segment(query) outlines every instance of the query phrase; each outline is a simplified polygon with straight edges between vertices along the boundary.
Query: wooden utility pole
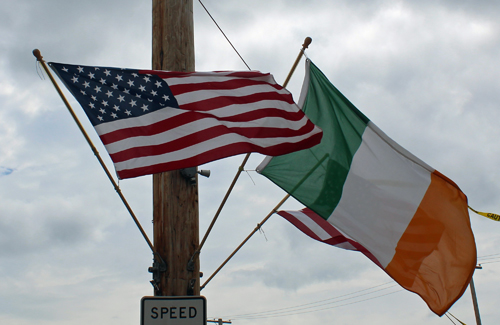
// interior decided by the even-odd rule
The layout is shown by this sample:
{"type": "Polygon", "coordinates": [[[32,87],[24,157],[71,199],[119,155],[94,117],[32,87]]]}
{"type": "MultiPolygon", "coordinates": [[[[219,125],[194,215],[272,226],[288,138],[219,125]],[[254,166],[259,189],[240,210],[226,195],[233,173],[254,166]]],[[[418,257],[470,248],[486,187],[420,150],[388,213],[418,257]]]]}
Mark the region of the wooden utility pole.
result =
{"type": "MultiPolygon", "coordinates": [[[[196,250],[199,242],[198,188],[179,172],[181,171],[177,170],[153,175],[153,217],[154,245],[156,250],[154,268],[157,272],[157,282],[154,281],[155,275],[153,271],[153,282],[156,296],[177,296],[200,295],[199,268],[199,259],[197,254],[188,267],[188,263],[196,250]],[[166,265],[165,269],[161,264],[162,260],[166,265]]],[[[152,68],[156,70],[187,71],[195,71],[194,48],[193,0],[152,0],[152,68]]],[[[197,182],[197,173],[193,174],[197,182]]]]}

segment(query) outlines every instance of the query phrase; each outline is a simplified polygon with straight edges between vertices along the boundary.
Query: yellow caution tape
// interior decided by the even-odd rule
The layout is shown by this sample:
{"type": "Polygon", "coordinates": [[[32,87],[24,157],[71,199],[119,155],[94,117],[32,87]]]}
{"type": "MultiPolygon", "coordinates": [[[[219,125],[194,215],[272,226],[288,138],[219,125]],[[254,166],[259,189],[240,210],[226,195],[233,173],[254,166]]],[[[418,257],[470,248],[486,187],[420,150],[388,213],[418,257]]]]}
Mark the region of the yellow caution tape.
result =
{"type": "Polygon", "coordinates": [[[480,212],[475,210],[469,206],[468,208],[477,214],[488,218],[495,221],[500,221],[500,215],[492,213],[490,213],[480,212]]]}

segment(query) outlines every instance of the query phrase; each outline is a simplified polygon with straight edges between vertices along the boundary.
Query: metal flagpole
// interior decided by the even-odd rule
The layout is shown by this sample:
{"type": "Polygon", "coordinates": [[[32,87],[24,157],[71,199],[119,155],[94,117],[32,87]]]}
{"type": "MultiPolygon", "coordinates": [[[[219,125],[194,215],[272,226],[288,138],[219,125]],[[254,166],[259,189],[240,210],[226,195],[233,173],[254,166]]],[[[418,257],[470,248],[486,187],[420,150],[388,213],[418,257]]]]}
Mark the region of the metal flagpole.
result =
{"type": "MultiPolygon", "coordinates": [[[[478,303],[473,278],[471,278],[470,284],[470,288],[472,297],[475,315],[477,325],[482,325],[480,316],[478,303]]],[[[478,269],[482,269],[482,267],[483,266],[479,265],[474,268],[478,269]]]]}

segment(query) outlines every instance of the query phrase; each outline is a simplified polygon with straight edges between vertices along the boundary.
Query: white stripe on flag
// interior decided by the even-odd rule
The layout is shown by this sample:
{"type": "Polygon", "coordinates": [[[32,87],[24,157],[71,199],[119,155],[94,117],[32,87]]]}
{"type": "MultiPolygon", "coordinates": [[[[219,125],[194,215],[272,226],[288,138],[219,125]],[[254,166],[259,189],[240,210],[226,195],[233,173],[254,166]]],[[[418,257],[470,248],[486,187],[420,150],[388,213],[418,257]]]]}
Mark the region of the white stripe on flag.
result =
{"type": "Polygon", "coordinates": [[[312,219],[301,211],[285,211],[287,212],[294,217],[315,234],[323,241],[332,238],[332,236],[324,229],[317,223],[312,219]]]}

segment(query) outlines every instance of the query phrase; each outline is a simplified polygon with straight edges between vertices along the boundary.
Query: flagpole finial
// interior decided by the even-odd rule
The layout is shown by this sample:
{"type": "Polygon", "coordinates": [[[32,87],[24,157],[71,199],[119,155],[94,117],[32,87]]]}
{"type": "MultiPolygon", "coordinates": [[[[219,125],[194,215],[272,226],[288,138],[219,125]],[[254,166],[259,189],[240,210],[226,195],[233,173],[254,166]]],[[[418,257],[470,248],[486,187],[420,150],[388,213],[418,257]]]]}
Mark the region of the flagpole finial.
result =
{"type": "Polygon", "coordinates": [[[306,37],[303,44],[302,43],[302,48],[295,61],[286,79],[282,86],[283,86],[285,89],[288,84],[289,81],[299,62],[303,54],[304,55],[305,55],[305,51],[311,43],[312,42],[312,38],[310,37],[306,37]]]}
{"type": "Polygon", "coordinates": [[[306,37],[304,41],[304,44],[302,45],[303,47],[303,49],[307,49],[310,44],[311,44],[312,40],[312,38],[310,37],[306,37]]]}
{"type": "Polygon", "coordinates": [[[43,55],[42,57],[41,53],[39,49],[35,49],[33,50],[33,54],[37,59],[39,61],[43,61],[43,55]]]}

